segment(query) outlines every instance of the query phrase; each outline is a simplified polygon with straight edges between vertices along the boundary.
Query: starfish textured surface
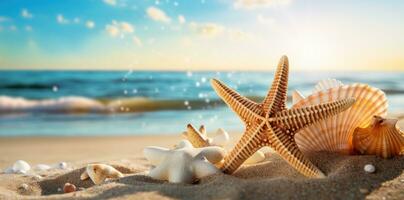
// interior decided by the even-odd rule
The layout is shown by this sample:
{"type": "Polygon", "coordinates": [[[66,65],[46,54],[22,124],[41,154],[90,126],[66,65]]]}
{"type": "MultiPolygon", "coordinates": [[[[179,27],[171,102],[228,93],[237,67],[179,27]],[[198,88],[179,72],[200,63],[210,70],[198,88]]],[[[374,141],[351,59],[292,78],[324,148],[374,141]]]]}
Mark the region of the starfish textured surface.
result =
{"type": "Polygon", "coordinates": [[[349,98],[327,103],[300,108],[292,109],[286,109],[289,64],[287,56],[283,56],[279,62],[272,85],[267,95],[262,103],[256,103],[242,96],[216,79],[212,79],[211,83],[215,91],[225,102],[242,120],[245,124],[246,128],[244,133],[236,145],[225,158],[222,168],[223,172],[230,174],[237,170],[241,164],[255,152],[265,146],[269,146],[283,157],[288,163],[305,176],[312,177],[324,177],[323,173],[307,159],[304,156],[298,148],[294,139],[294,135],[301,129],[316,122],[343,111],[347,109],[355,102],[355,98],[349,98]]]}

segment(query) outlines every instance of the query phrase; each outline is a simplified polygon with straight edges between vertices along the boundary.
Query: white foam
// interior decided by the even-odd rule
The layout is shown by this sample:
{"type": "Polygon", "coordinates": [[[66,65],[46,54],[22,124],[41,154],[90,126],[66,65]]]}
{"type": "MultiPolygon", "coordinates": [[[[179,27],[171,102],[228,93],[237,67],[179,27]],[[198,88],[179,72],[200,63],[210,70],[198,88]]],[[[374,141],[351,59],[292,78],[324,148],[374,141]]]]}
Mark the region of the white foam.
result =
{"type": "Polygon", "coordinates": [[[6,113],[23,112],[100,112],[105,110],[105,106],[101,102],[91,99],[83,97],[72,96],[55,99],[33,100],[29,100],[24,98],[18,97],[0,96],[0,112],[6,113]]]}

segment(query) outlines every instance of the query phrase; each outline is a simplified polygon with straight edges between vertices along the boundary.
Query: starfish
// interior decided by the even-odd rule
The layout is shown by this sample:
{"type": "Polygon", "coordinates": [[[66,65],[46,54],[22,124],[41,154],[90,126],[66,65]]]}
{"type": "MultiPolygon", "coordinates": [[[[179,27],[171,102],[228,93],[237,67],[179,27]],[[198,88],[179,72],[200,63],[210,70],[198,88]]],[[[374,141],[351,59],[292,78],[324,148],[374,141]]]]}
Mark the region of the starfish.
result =
{"type": "Polygon", "coordinates": [[[348,109],[355,101],[354,97],[327,103],[315,105],[307,107],[291,109],[286,109],[289,64],[287,56],[283,56],[279,62],[271,88],[262,103],[257,103],[241,95],[218,80],[212,78],[211,82],[212,86],[216,92],[223,100],[241,119],[245,124],[246,128],[244,133],[236,145],[224,159],[224,162],[221,168],[224,173],[231,174],[238,169],[240,165],[256,151],[265,146],[269,146],[274,150],[292,166],[298,171],[306,176],[320,178],[325,176],[317,167],[304,157],[294,140],[294,135],[301,129],[314,123],[348,109]]]}

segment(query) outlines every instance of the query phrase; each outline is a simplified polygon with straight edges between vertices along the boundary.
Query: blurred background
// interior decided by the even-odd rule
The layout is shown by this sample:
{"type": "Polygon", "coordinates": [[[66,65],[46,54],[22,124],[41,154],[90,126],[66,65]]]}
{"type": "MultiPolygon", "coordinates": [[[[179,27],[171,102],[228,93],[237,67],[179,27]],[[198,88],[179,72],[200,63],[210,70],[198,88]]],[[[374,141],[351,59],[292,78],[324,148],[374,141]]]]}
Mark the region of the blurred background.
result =
{"type": "Polygon", "coordinates": [[[15,0],[11,1],[0,1],[0,136],[73,135],[120,135],[177,134],[183,131],[187,123],[198,125],[205,124],[209,132],[221,127],[231,131],[241,131],[243,127],[236,115],[222,103],[209,84],[210,78],[218,78],[245,96],[258,101],[266,94],[273,78],[273,72],[281,55],[287,54],[290,62],[289,95],[296,89],[309,96],[318,81],[329,78],[336,78],[346,84],[358,82],[381,88],[389,97],[389,113],[404,113],[404,25],[404,1],[388,1],[312,0],[305,1],[291,0],[117,0],[85,0],[53,1],[15,0]]]}

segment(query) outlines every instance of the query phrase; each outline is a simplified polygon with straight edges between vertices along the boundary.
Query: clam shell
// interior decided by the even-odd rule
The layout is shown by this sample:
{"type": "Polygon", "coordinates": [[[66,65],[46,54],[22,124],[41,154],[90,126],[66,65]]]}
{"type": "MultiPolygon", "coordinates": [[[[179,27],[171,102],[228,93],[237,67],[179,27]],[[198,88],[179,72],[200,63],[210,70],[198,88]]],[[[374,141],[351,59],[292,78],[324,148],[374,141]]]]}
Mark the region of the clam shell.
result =
{"type": "Polygon", "coordinates": [[[358,127],[366,127],[370,125],[375,114],[384,117],[386,116],[388,106],[386,96],[381,90],[365,84],[360,84],[344,85],[340,82],[335,80],[327,80],[321,82],[316,86],[315,93],[297,102],[292,108],[298,108],[337,100],[352,97],[356,98],[356,102],[347,110],[339,114],[316,123],[301,130],[295,136],[296,143],[303,152],[321,151],[336,152],[346,154],[353,154],[353,136],[354,130],[358,127]]]}
{"type": "Polygon", "coordinates": [[[372,124],[366,128],[357,128],[354,133],[353,141],[355,150],[362,154],[375,155],[380,156],[384,158],[389,158],[398,155],[404,151],[404,136],[402,132],[397,125],[398,120],[394,119],[385,119],[378,116],[374,116],[372,124]]]}

